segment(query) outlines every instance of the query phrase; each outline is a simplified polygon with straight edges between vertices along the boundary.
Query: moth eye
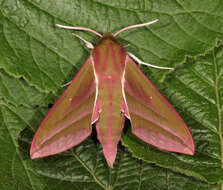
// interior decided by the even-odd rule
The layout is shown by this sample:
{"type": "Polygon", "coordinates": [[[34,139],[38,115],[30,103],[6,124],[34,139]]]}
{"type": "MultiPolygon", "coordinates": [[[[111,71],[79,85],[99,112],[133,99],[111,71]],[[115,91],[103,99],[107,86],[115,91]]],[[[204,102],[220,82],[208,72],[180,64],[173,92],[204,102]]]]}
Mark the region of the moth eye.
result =
{"type": "Polygon", "coordinates": [[[150,96],[149,99],[152,100],[152,96],[150,96]]]}
{"type": "Polygon", "coordinates": [[[69,98],[69,101],[72,101],[72,98],[69,98]]]}

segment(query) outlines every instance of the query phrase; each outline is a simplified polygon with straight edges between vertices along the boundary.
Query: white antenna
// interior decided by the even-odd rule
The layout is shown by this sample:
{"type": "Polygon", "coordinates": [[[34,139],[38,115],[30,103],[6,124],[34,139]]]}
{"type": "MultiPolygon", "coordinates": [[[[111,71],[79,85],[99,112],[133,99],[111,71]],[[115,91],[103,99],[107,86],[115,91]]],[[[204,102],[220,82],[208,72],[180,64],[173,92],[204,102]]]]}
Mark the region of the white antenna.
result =
{"type": "Polygon", "coordinates": [[[92,29],[84,27],[78,27],[68,26],[57,24],[55,25],[60,28],[72,30],[76,30],[87,31],[93,33],[98,36],[101,37],[103,37],[101,34],[92,29]]]}
{"type": "Polygon", "coordinates": [[[144,65],[155,68],[159,69],[174,70],[174,68],[168,67],[163,67],[150,64],[142,61],[134,55],[132,53],[128,52],[127,52],[129,56],[135,60],[139,65],[144,65]]]}
{"type": "Polygon", "coordinates": [[[124,28],[123,28],[115,33],[113,36],[115,37],[120,34],[120,33],[130,29],[135,28],[146,26],[150,25],[157,22],[158,20],[159,19],[155,19],[155,20],[145,23],[133,25],[128,26],[124,28]]]}

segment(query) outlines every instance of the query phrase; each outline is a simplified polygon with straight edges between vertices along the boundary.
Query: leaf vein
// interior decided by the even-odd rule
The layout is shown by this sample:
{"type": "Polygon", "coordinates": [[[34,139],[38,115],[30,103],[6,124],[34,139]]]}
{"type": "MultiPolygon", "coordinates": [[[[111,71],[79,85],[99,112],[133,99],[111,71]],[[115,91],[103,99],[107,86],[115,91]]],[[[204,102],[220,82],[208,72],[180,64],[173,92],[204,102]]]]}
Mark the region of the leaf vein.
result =
{"type": "Polygon", "coordinates": [[[121,164],[123,160],[123,156],[124,152],[122,151],[120,155],[120,159],[117,170],[116,178],[113,184],[113,188],[115,188],[116,184],[117,186],[118,179],[120,176],[119,177],[120,173],[121,164]]]}
{"type": "MultiPolygon", "coordinates": [[[[177,49],[185,52],[191,52],[189,50],[182,48],[178,47],[174,44],[172,44],[166,40],[162,38],[155,33],[151,30],[148,29],[148,27],[144,27],[151,32],[154,36],[162,41],[169,46],[177,49]]],[[[174,21],[178,26],[178,24],[174,19],[174,21]]],[[[139,17],[137,18],[141,21],[139,22],[142,22],[139,17]]],[[[180,31],[183,31],[181,27],[178,27],[182,30],[180,31]]],[[[188,35],[187,32],[186,34],[188,35]]]]}
{"type": "MultiPolygon", "coordinates": [[[[2,13],[7,19],[19,29],[25,33],[31,38],[35,40],[43,45],[48,49],[57,55],[58,55],[64,60],[71,65],[76,67],[76,66],[72,64],[69,60],[60,54],[58,54],[60,53],[53,50],[53,49],[47,46],[47,44],[46,44],[40,40],[36,38],[28,33],[17,24],[11,20],[10,19],[10,18],[2,13]]],[[[25,1],[28,2],[30,1],[25,1]]]]}
{"type": "Polygon", "coordinates": [[[142,167],[143,164],[141,160],[140,162],[140,170],[139,177],[138,190],[142,189],[141,188],[142,179],[143,171],[143,165],[142,167]]]}
{"type": "Polygon", "coordinates": [[[212,102],[204,96],[200,94],[198,93],[200,92],[198,92],[194,89],[189,86],[186,85],[183,81],[178,78],[178,82],[179,80],[185,87],[186,88],[191,90],[200,97],[201,97],[211,104],[215,105],[216,107],[216,104],[212,102]]]}
{"type": "MultiPolygon", "coordinates": [[[[196,92],[194,93],[208,101],[209,103],[214,104],[207,99],[201,95],[193,89],[186,86],[185,83],[183,83],[179,78],[178,80],[179,82],[185,86],[185,88],[191,89],[193,92],[196,92]]],[[[207,126],[207,128],[215,134],[218,135],[218,132],[212,129],[211,127],[207,126]]],[[[203,125],[200,120],[198,120],[195,116],[193,119],[202,125],[203,125]]],[[[185,110],[184,110],[185,112],[187,111],[185,110]]]]}
{"type": "MultiPolygon", "coordinates": [[[[4,120],[3,123],[5,123],[5,126],[7,130],[10,137],[11,141],[15,148],[15,154],[13,155],[17,154],[20,161],[25,171],[25,173],[27,177],[29,180],[30,184],[32,187],[32,189],[36,189],[33,183],[31,176],[30,176],[26,166],[22,160],[21,156],[18,151],[16,144],[16,141],[15,143],[13,136],[12,138],[12,134],[11,134],[9,129],[8,128],[4,119],[4,116],[3,112],[1,110],[1,112],[3,116],[3,120],[4,120]]],[[[8,107],[8,109],[14,113],[18,116],[17,114],[10,109],[8,107]]]]}
{"type": "MultiPolygon", "coordinates": [[[[187,10],[179,1],[180,0],[175,0],[175,2],[185,10],[191,17],[192,18],[198,23],[196,24],[200,24],[198,25],[202,26],[208,30],[212,32],[214,32],[218,33],[218,32],[213,30],[213,29],[208,28],[207,26],[200,22],[198,21],[200,20],[195,19],[197,18],[193,16],[190,11],[187,10]]],[[[221,32],[220,34],[222,35],[221,32]]]]}
{"type": "Polygon", "coordinates": [[[215,87],[216,97],[216,101],[218,116],[218,129],[219,129],[218,133],[220,141],[221,151],[221,168],[223,168],[223,145],[222,128],[222,114],[220,102],[219,85],[219,77],[218,72],[216,59],[215,55],[215,51],[214,49],[212,54],[214,66],[215,78],[215,87]]]}
{"type": "MultiPolygon", "coordinates": [[[[39,71],[42,71],[39,73],[41,73],[42,73],[50,79],[52,83],[54,83],[55,86],[57,86],[57,85],[53,79],[54,78],[52,78],[48,75],[47,74],[43,69],[42,70],[38,64],[37,60],[34,58],[33,53],[31,46],[31,40],[30,42],[30,49],[31,57],[33,61],[37,67],[39,71]]],[[[42,86],[44,86],[42,76],[41,74],[40,75],[39,74],[42,86]]]]}
{"type": "Polygon", "coordinates": [[[201,75],[197,72],[196,72],[192,69],[191,68],[191,72],[194,74],[201,80],[209,86],[213,88],[215,88],[215,86],[213,85],[201,75]]]}
{"type": "Polygon", "coordinates": [[[74,153],[73,149],[72,152],[73,156],[78,160],[76,161],[79,161],[82,166],[89,172],[97,184],[102,187],[102,188],[106,190],[106,186],[105,188],[104,184],[102,184],[98,178],[94,174],[91,170],[81,159],[76,153],[74,153]]]}

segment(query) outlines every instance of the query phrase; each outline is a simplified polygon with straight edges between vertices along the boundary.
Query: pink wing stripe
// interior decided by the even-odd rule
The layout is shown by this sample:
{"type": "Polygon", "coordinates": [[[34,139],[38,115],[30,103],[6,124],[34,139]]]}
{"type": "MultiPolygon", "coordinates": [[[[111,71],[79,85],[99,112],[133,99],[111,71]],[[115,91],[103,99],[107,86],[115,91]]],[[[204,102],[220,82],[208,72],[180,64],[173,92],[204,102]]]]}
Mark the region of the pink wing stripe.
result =
{"type": "MultiPolygon", "coordinates": [[[[159,148],[164,150],[178,152],[190,155],[194,155],[194,151],[189,148],[181,143],[173,139],[172,138],[162,134],[163,133],[157,133],[153,131],[150,131],[144,128],[140,128],[132,131],[133,135],[134,134],[144,141],[155,146],[159,147],[159,148]],[[168,143],[168,147],[167,145],[168,143]]],[[[185,143],[190,143],[188,139],[185,143]]]]}
{"type": "Polygon", "coordinates": [[[35,145],[33,146],[32,144],[32,149],[30,152],[31,158],[33,159],[47,156],[56,154],[62,152],[71,148],[77,145],[88,137],[91,133],[89,130],[81,129],[74,134],[70,134],[65,136],[63,136],[58,139],[50,144],[46,147],[43,148],[38,151],[33,152],[32,150],[37,148],[36,147],[35,145]],[[57,151],[60,150],[59,152],[57,151]]]}
{"type": "MultiPolygon", "coordinates": [[[[68,127],[72,125],[73,123],[77,122],[91,113],[93,112],[90,110],[86,110],[86,111],[82,113],[72,120],[65,123],[59,128],[55,130],[54,129],[54,133],[52,133],[44,137],[44,139],[41,143],[43,144],[53,137],[56,134],[58,134],[68,127]]],[[[81,133],[79,132],[83,130],[81,130],[78,132],[80,136],[81,133]]],[[[74,139],[79,139],[77,138],[76,138],[74,139]]],[[[85,132],[84,133],[85,135],[85,132]]]]}

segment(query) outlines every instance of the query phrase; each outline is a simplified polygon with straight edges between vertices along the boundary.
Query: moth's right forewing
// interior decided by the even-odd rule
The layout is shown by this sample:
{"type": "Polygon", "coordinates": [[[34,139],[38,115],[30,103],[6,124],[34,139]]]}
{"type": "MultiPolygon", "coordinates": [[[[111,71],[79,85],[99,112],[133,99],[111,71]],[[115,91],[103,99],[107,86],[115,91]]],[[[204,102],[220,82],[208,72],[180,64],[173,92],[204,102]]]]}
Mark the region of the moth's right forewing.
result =
{"type": "Polygon", "coordinates": [[[39,127],[33,139],[30,151],[30,155],[32,159],[42,157],[59,153],[64,151],[78,144],[88,137],[91,133],[91,129],[92,117],[96,97],[96,85],[94,76],[93,65],[90,58],[89,58],[74,78],[69,86],[51,109],[39,127]]]}
{"type": "Polygon", "coordinates": [[[135,135],[144,141],[155,146],[165,150],[187,154],[192,155],[194,154],[194,143],[191,135],[187,126],[176,111],[152,84],[143,73],[135,63],[134,63],[128,56],[126,60],[124,90],[127,106],[130,116],[132,131],[135,135]]]}

